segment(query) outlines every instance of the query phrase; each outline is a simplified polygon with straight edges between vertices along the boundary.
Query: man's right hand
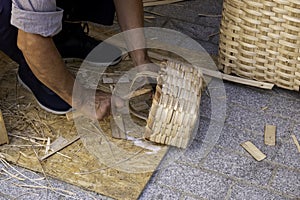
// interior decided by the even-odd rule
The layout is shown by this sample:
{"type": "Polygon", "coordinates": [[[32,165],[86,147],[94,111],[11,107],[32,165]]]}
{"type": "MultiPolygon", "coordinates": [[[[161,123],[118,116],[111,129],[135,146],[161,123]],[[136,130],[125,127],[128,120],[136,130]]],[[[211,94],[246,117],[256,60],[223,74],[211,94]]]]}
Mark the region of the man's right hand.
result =
{"type": "Polygon", "coordinates": [[[96,91],[96,95],[94,90],[87,89],[81,93],[79,97],[79,95],[75,97],[74,96],[76,102],[73,107],[87,117],[94,119],[101,120],[110,114],[111,108],[111,94],[109,94],[99,90],[96,91]]]}

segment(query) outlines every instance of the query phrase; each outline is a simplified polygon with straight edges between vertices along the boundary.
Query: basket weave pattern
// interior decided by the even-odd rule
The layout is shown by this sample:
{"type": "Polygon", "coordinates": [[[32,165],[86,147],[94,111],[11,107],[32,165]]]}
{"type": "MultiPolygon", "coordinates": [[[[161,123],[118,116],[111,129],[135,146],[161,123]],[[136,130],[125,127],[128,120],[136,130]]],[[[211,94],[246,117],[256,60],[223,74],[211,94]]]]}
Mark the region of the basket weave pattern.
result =
{"type": "Polygon", "coordinates": [[[261,81],[271,82],[280,87],[299,91],[300,79],[300,0],[224,0],[220,32],[219,55],[219,69],[228,74],[233,73],[240,76],[261,81]]]}
{"type": "Polygon", "coordinates": [[[196,122],[199,117],[199,112],[201,93],[203,86],[203,78],[202,73],[199,68],[188,66],[188,67],[181,64],[168,61],[163,66],[158,78],[158,82],[147,122],[145,133],[145,138],[153,142],[175,146],[181,148],[186,148],[188,145],[195,127],[196,122]]]}

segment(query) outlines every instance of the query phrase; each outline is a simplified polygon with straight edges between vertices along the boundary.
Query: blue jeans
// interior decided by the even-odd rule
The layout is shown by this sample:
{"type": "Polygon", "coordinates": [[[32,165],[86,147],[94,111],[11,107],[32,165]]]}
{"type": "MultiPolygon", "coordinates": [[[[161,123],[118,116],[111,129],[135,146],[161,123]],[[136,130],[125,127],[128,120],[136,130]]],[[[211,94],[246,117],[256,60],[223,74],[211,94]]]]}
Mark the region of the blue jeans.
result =
{"type": "Polygon", "coordinates": [[[0,0],[0,50],[2,51],[9,56],[9,57],[20,65],[26,65],[26,62],[24,57],[22,53],[17,46],[17,35],[18,31],[16,27],[15,27],[10,24],[11,14],[11,7],[12,3],[11,0],[0,0]]]}

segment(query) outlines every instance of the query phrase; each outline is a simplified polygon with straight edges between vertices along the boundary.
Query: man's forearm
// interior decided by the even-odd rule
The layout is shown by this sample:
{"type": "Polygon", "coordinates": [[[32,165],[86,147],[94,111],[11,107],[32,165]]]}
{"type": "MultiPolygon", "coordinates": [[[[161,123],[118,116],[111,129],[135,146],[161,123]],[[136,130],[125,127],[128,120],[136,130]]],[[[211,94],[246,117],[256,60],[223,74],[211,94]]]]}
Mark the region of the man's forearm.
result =
{"type": "Polygon", "coordinates": [[[92,119],[102,119],[109,113],[110,107],[111,95],[99,91],[95,91],[91,89],[84,88],[80,83],[74,84],[75,82],[74,76],[67,70],[63,61],[51,38],[29,33],[19,30],[18,39],[18,46],[22,51],[26,60],[32,71],[39,80],[58,95],[70,105],[92,119]],[[76,95],[73,99],[73,90],[76,90],[76,95]]]}
{"type": "Polygon", "coordinates": [[[114,0],[115,5],[118,19],[122,31],[126,31],[128,30],[135,29],[135,31],[131,31],[127,36],[126,32],[124,34],[126,41],[128,50],[130,51],[130,55],[135,65],[139,65],[151,62],[150,61],[146,53],[146,49],[141,49],[146,47],[143,29],[136,29],[136,28],[144,28],[144,18],[143,5],[142,0],[114,0]],[[138,49],[139,50],[132,51],[134,49],[138,49]]]}
{"type": "Polygon", "coordinates": [[[144,20],[143,15],[144,17],[143,11],[143,7],[142,0],[114,0],[115,5],[117,13],[117,15],[120,26],[123,31],[136,28],[140,28],[144,26],[144,20]]]}
{"type": "Polygon", "coordinates": [[[74,78],[72,74],[65,68],[65,65],[51,38],[43,37],[39,35],[29,33],[19,30],[18,37],[18,46],[22,51],[26,60],[30,67],[32,71],[38,79],[56,93],[69,104],[72,105],[72,94],[74,82],[74,78]]]}

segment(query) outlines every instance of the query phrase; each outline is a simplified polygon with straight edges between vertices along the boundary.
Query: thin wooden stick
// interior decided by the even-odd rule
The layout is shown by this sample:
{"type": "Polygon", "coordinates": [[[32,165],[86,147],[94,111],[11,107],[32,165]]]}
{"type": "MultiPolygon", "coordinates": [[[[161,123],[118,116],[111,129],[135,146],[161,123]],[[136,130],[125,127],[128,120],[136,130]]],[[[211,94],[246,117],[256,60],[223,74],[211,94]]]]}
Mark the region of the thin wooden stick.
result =
{"type": "Polygon", "coordinates": [[[175,3],[185,1],[183,0],[161,0],[161,1],[145,2],[143,4],[144,7],[153,6],[163,5],[175,3]]]}
{"type": "Polygon", "coordinates": [[[38,159],[42,161],[49,157],[53,155],[57,152],[65,148],[75,142],[80,139],[80,136],[77,136],[71,140],[67,143],[63,145],[59,148],[56,150],[38,159]]]}
{"type": "Polygon", "coordinates": [[[33,139],[43,141],[47,141],[47,138],[44,138],[32,136],[29,136],[25,135],[27,136],[22,135],[12,134],[13,133],[8,133],[9,136],[20,137],[22,139],[27,140],[29,138],[29,139],[33,139]],[[26,137],[27,139],[25,139],[26,137]]]}
{"type": "Polygon", "coordinates": [[[255,87],[266,89],[272,89],[274,86],[274,84],[263,82],[247,79],[230,75],[221,73],[221,72],[208,69],[205,68],[201,68],[203,74],[208,76],[225,80],[233,82],[238,83],[255,87]]]}
{"type": "Polygon", "coordinates": [[[198,13],[198,16],[203,17],[222,17],[222,15],[206,14],[204,14],[200,13],[199,15],[198,13]]]}
{"type": "Polygon", "coordinates": [[[12,134],[8,134],[8,135],[18,138],[28,141],[29,141],[35,144],[36,145],[40,145],[44,146],[44,145],[34,141],[34,139],[26,136],[21,136],[12,134]]]}
{"type": "Polygon", "coordinates": [[[26,179],[18,177],[18,175],[15,175],[7,171],[6,169],[2,168],[1,170],[3,171],[12,178],[14,178],[21,181],[24,181],[26,179]]]}
{"type": "Polygon", "coordinates": [[[28,148],[26,147],[33,147],[31,146],[36,147],[45,147],[45,145],[7,145],[4,147],[16,147],[20,148],[24,147],[28,148]]]}
{"type": "Polygon", "coordinates": [[[153,16],[144,16],[145,19],[155,19],[155,17],[153,16]]]}

